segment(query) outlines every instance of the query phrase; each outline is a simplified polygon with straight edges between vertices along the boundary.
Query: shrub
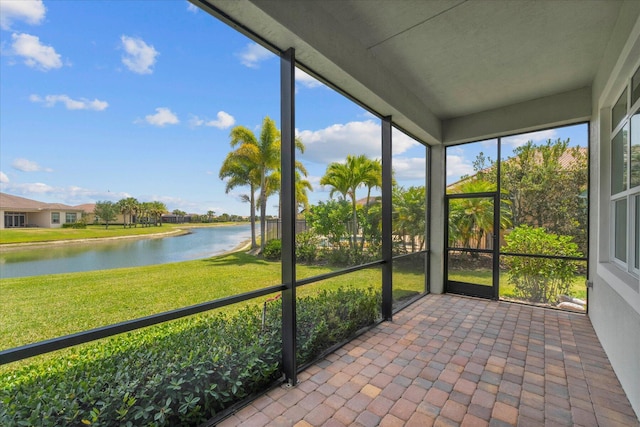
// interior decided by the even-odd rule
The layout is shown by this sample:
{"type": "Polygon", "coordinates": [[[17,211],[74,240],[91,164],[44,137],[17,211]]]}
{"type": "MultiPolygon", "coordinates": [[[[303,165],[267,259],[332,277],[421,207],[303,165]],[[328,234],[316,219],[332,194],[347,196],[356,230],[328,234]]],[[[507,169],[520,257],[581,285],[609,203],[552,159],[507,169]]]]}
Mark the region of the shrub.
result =
{"type": "Polygon", "coordinates": [[[62,228],[85,229],[86,227],[87,229],[87,225],[85,222],[79,221],[78,222],[62,224],[62,228]]]}
{"type": "Polygon", "coordinates": [[[296,235],[296,257],[297,261],[310,263],[316,260],[318,253],[319,238],[314,232],[310,231],[304,231],[296,235]]]}
{"type": "Polygon", "coordinates": [[[264,258],[268,260],[281,260],[281,255],[282,245],[280,239],[273,239],[266,242],[263,254],[264,258]]]}
{"type": "MultiPolygon", "coordinates": [[[[560,294],[569,295],[572,282],[577,272],[577,266],[575,261],[561,259],[539,258],[516,256],[506,256],[504,261],[509,270],[508,275],[509,280],[515,287],[516,296],[528,301],[543,303],[554,303],[560,294]]],[[[582,256],[578,249],[578,245],[572,241],[572,236],[562,236],[546,232],[544,228],[523,225],[516,228],[505,237],[506,245],[503,251],[512,253],[578,257],[582,256]]]]}
{"type": "MultiPolygon", "coordinates": [[[[37,362],[12,371],[0,373],[0,425],[8,427],[27,425],[50,426],[183,426],[198,425],[254,393],[262,391],[281,377],[281,301],[273,299],[265,303],[265,319],[259,306],[246,307],[233,315],[202,315],[163,324],[72,349],[68,355],[37,362]]],[[[298,360],[300,364],[312,361],[323,351],[355,334],[359,329],[372,323],[379,317],[380,294],[371,290],[341,289],[334,292],[325,292],[298,300],[298,360]]]]}
{"type": "Polygon", "coordinates": [[[280,343],[275,335],[261,334],[260,314],[257,308],[241,310],[234,318],[218,315],[178,321],[135,332],[75,350],[67,357],[52,359],[0,377],[0,426],[25,425],[52,426],[89,425],[95,426],[134,425],[194,425],[202,422],[231,404],[266,386],[279,377],[279,361],[280,343]]]}
{"type": "Polygon", "coordinates": [[[300,365],[311,362],[321,354],[335,344],[345,341],[359,330],[376,322],[380,318],[381,294],[371,289],[366,290],[350,288],[346,289],[342,288],[332,292],[322,291],[315,296],[299,299],[297,307],[297,360],[300,365]]]}

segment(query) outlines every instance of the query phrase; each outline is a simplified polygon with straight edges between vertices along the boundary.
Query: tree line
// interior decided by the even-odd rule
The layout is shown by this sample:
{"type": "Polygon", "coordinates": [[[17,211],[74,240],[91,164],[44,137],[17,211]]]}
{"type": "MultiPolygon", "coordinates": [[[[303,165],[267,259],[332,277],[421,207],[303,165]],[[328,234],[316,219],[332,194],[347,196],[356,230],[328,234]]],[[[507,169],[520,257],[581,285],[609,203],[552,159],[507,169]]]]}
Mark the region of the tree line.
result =
{"type": "Polygon", "coordinates": [[[98,221],[104,222],[106,228],[117,219],[118,214],[121,214],[123,219],[122,224],[124,228],[131,227],[135,227],[139,224],[144,227],[153,226],[162,226],[162,215],[168,212],[165,204],[159,201],[145,202],[139,202],[136,198],[128,197],[115,202],[109,201],[100,201],[96,202],[93,212],[98,221]]]}
{"type": "MultiPolygon", "coordinates": [[[[380,160],[368,158],[364,155],[348,155],[344,162],[334,162],[329,165],[320,181],[321,185],[330,187],[330,201],[308,206],[308,192],[314,190],[307,179],[307,171],[298,160],[295,164],[295,198],[298,209],[304,212],[304,216],[318,234],[328,238],[336,247],[345,243],[352,252],[363,252],[366,245],[370,253],[375,248],[379,248],[381,235],[379,198],[371,198],[371,191],[382,186],[382,166],[380,160]],[[366,196],[360,203],[355,191],[361,188],[366,188],[366,196]]],[[[249,192],[240,196],[242,200],[249,203],[250,207],[252,249],[258,247],[256,236],[256,211],[260,212],[260,235],[265,236],[266,205],[268,197],[280,193],[281,164],[280,149],[281,145],[280,134],[273,120],[265,116],[258,136],[244,126],[236,126],[230,132],[230,144],[233,150],[225,157],[218,176],[226,182],[226,194],[238,187],[248,188],[249,192]]],[[[411,236],[403,241],[407,244],[422,248],[424,244],[425,187],[412,187],[406,190],[394,184],[394,217],[398,227],[397,236],[411,236]]],[[[304,153],[305,147],[300,139],[296,138],[295,147],[298,152],[304,153]]],[[[260,248],[263,252],[267,239],[261,239],[260,248]]]]}

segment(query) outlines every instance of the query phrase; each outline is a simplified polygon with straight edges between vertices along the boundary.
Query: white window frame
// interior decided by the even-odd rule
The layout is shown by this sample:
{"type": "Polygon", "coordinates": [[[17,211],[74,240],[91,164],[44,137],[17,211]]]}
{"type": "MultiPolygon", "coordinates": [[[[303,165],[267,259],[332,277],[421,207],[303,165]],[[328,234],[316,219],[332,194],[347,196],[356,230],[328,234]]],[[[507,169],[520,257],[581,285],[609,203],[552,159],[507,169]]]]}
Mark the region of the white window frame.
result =
{"type": "MultiPolygon", "coordinates": [[[[611,262],[637,278],[640,276],[640,271],[635,265],[635,259],[636,235],[639,225],[635,223],[635,197],[640,194],[640,185],[631,189],[631,153],[632,141],[631,134],[632,130],[630,125],[631,117],[635,114],[640,114],[640,99],[636,101],[634,105],[631,105],[632,87],[631,79],[640,66],[640,63],[628,77],[625,85],[620,92],[615,102],[617,103],[621,96],[626,93],[627,99],[626,98],[627,109],[626,114],[618,124],[610,123],[616,127],[611,130],[609,141],[609,149],[611,153],[613,149],[613,140],[617,134],[627,127],[628,131],[627,136],[626,159],[627,165],[626,188],[625,190],[615,194],[610,194],[610,248],[609,252],[611,262]],[[616,224],[615,203],[625,198],[627,202],[626,259],[625,261],[619,259],[615,257],[616,243],[616,237],[615,228],[616,224]]],[[[610,170],[609,173],[610,178],[613,178],[613,170],[610,170]]],[[[611,111],[611,119],[613,119],[613,105],[611,111]]],[[[612,169],[614,165],[610,165],[610,169],[612,169]]],[[[611,185],[608,190],[611,192],[611,185]]],[[[640,128],[636,131],[640,132],[640,128]]]]}

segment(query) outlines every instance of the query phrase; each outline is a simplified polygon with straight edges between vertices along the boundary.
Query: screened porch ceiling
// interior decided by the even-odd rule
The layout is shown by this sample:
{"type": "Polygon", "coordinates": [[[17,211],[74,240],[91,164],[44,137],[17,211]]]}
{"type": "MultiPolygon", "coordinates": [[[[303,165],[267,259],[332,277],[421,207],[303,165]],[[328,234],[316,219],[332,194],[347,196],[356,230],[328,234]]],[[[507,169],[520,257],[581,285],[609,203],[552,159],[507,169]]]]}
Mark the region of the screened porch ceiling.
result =
{"type": "MultiPolygon", "coordinates": [[[[538,104],[566,102],[568,109],[581,104],[572,111],[544,118],[552,125],[588,118],[591,110],[591,88],[618,19],[634,22],[637,16],[627,16],[622,2],[614,0],[515,1],[445,0],[380,0],[306,1],[290,0],[264,1],[191,0],[205,7],[209,4],[278,49],[295,48],[298,61],[382,115],[391,115],[399,126],[431,144],[458,142],[465,137],[448,131],[459,124],[466,125],[490,111],[505,115],[512,114],[504,108],[533,102],[538,104]]],[[[515,131],[535,126],[539,121],[512,126],[515,131]]]]}

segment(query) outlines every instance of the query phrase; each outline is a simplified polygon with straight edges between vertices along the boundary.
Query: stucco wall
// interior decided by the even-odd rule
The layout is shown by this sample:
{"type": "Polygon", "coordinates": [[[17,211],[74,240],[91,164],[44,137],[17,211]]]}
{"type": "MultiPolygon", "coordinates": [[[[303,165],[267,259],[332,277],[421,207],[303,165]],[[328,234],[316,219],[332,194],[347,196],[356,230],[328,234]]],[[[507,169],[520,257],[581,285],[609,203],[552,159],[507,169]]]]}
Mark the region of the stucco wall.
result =
{"type": "Polygon", "coordinates": [[[611,130],[610,115],[611,108],[631,74],[640,64],[640,2],[624,2],[615,31],[611,39],[593,85],[591,132],[591,203],[590,219],[591,223],[590,242],[590,278],[594,286],[589,291],[589,316],[598,337],[636,413],[640,418],[640,279],[610,262],[610,229],[612,221],[610,217],[610,134],[611,130]]]}

